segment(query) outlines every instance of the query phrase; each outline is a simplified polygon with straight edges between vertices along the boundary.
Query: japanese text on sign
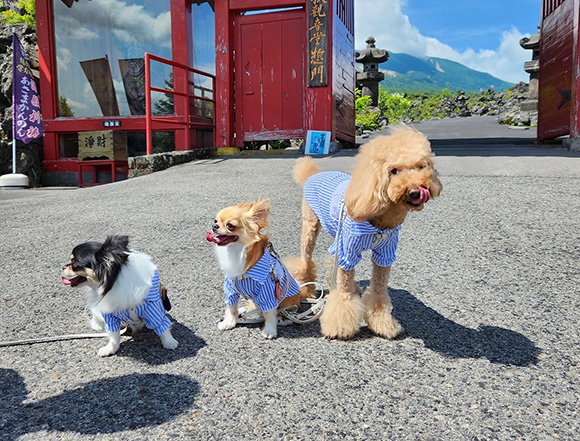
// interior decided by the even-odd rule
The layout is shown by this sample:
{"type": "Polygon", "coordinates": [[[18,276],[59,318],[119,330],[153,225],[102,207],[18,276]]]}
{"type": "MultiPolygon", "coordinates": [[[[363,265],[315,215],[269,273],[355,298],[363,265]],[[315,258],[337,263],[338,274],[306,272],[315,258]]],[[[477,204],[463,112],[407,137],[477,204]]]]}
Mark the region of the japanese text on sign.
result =
{"type": "Polygon", "coordinates": [[[308,45],[308,87],[319,87],[328,85],[328,19],[329,9],[328,0],[308,0],[308,27],[307,31],[308,45]]]}

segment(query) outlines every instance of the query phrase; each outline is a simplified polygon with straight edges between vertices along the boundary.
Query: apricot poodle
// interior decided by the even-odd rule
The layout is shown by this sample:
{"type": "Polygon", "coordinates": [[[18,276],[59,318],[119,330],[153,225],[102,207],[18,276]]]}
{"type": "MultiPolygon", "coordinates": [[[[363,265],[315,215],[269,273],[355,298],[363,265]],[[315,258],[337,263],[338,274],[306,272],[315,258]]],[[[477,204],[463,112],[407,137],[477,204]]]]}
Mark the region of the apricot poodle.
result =
{"type": "MultiPolygon", "coordinates": [[[[359,330],[363,319],[374,333],[389,339],[395,339],[403,330],[400,324],[391,314],[392,306],[387,287],[391,266],[395,259],[399,230],[409,211],[421,211],[428,200],[439,195],[442,187],[433,163],[434,154],[426,137],[414,128],[400,124],[393,128],[388,136],[377,137],[359,148],[352,176],[341,172],[321,172],[312,157],[300,158],[294,167],[294,179],[303,189],[302,214],[301,257],[288,261],[289,268],[300,284],[316,280],[316,269],[312,256],[316,240],[321,227],[336,239],[328,251],[339,262],[335,286],[331,288],[321,320],[321,331],[325,337],[345,339],[353,337],[359,330]],[[355,267],[366,250],[372,250],[373,273],[370,284],[363,295],[355,283],[355,267]]],[[[311,285],[302,288],[301,297],[311,297],[314,293],[311,285]]]]}

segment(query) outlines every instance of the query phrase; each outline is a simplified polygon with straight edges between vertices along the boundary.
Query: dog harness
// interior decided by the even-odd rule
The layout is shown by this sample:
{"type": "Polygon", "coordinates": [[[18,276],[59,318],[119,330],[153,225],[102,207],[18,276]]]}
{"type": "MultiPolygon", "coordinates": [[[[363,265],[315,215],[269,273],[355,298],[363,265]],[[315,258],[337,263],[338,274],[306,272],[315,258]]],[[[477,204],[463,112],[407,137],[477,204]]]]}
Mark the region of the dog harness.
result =
{"type": "Polygon", "coordinates": [[[319,219],[324,230],[336,239],[329,249],[330,254],[338,260],[338,265],[345,270],[352,270],[361,260],[363,251],[372,250],[372,260],[381,267],[389,267],[396,259],[396,253],[398,242],[398,235],[400,228],[379,230],[367,221],[359,222],[352,220],[346,213],[341,216],[341,212],[345,210],[343,202],[346,189],[350,182],[351,175],[341,172],[321,172],[309,177],[304,186],[304,196],[307,202],[319,219]],[[339,218],[342,222],[339,228],[339,218]]]}
{"type": "Polygon", "coordinates": [[[160,288],[159,275],[156,270],[152,278],[150,291],[144,301],[136,307],[121,311],[116,311],[109,313],[103,313],[103,317],[105,324],[105,330],[108,332],[117,332],[120,328],[121,322],[131,323],[139,320],[143,320],[147,328],[151,329],[158,335],[162,334],[170,327],[170,322],[166,315],[160,294],[160,288]]]}
{"type": "Polygon", "coordinates": [[[229,306],[235,306],[242,296],[251,300],[264,312],[277,308],[279,303],[286,297],[291,297],[299,293],[299,287],[297,281],[292,277],[287,269],[281,262],[277,255],[270,246],[265,249],[264,254],[257,263],[241,276],[233,278],[226,276],[224,282],[225,303],[229,306]]]}

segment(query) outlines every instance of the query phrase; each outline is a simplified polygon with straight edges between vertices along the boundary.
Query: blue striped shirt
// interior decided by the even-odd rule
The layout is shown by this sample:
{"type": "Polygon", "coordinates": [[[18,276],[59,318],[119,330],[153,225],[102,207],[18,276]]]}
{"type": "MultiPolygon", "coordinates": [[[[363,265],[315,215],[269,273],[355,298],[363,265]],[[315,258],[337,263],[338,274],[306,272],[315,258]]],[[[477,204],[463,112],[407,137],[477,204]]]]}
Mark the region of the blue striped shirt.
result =
{"type": "Polygon", "coordinates": [[[361,260],[363,251],[372,250],[372,259],[378,266],[389,267],[396,259],[396,253],[398,242],[398,235],[400,228],[381,230],[371,225],[368,221],[358,222],[351,219],[348,215],[344,214],[339,236],[336,241],[336,233],[341,210],[343,205],[344,194],[351,179],[351,175],[341,172],[322,172],[309,177],[304,186],[304,197],[319,219],[324,230],[330,234],[335,240],[328,250],[334,258],[338,248],[338,265],[345,270],[352,270],[361,260]]]}
{"type": "Polygon", "coordinates": [[[263,312],[277,308],[279,302],[287,297],[291,297],[299,293],[299,287],[297,282],[290,274],[287,269],[278,259],[271,255],[270,251],[267,247],[264,254],[256,264],[252,267],[240,278],[233,279],[227,275],[224,282],[225,303],[229,306],[233,306],[237,304],[240,299],[240,293],[247,298],[252,300],[263,312]],[[276,299],[275,288],[275,280],[271,273],[272,265],[274,266],[274,271],[280,283],[280,299],[276,299]]]}
{"type": "MultiPolygon", "coordinates": [[[[165,313],[159,290],[159,274],[155,270],[151,283],[151,288],[147,296],[142,303],[134,308],[134,314],[140,319],[144,320],[146,327],[153,330],[158,335],[162,334],[170,327],[170,322],[165,313]]],[[[129,323],[134,321],[129,309],[121,311],[114,311],[110,313],[104,313],[103,317],[105,324],[105,330],[108,332],[116,332],[120,329],[121,321],[129,323]]]]}

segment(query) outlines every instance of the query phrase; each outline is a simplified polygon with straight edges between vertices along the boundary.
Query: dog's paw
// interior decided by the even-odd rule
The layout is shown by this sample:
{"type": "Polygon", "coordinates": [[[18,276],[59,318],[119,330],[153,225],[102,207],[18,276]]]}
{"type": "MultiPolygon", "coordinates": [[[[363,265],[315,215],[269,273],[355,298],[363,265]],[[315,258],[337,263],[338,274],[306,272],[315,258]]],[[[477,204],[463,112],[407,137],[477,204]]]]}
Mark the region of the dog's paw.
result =
{"type": "Polygon", "coordinates": [[[348,295],[338,292],[331,292],[328,297],[326,305],[320,319],[321,331],[326,338],[333,339],[349,339],[358,333],[364,314],[364,307],[358,295],[348,295]]]}
{"type": "Polygon", "coordinates": [[[219,320],[217,324],[218,329],[223,331],[233,329],[236,325],[236,318],[232,316],[226,316],[219,320]]]}
{"type": "Polygon", "coordinates": [[[107,356],[114,355],[117,351],[119,348],[119,346],[117,346],[111,343],[110,343],[105,346],[101,347],[98,351],[98,355],[101,357],[105,357],[107,356]]]}
{"type": "Polygon", "coordinates": [[[367,290],[363,296],[362,300],[365,306],[365,320],[369,329],[376,334],[380,336],[391,340],[396,338],[404,332],[403,328],[397,320],[391,314],[392,307],[390,299],[387,292],[383,295],[376,295],[372,290],[367,290]]]}
{"type": "Polygon", "coordinates": [[[176,349],[178,345],[178,341],[172,337],[171,336],[167,339],[164,339],[162,342],[163,347],[166,349],[172,350],[176,349]]]}
{"type": "Polygon", "coordinates": [[[267,339],[273,339],[277,337],[277,328],[275,325],[273,326],[266,325],[262,330],[262,336],[267,339]]]}
{"type": "Polygon", "coordinates": [[[365,318],[365,320],[369,329],[379,336],[392,340],[403,334],[404,328],[400,324],[391,314],[386,313],[382,315],[373,315],[375,316],[367,315],[365,318]]]}
{"type": "Polygon", "coordinates": [[[169,331],[170,330],[167,330],[160,336],[162,345],[165,349],[173,350],[177,348],[178,344],[178,341],[174,338],[173,337],[169,331]]]}

